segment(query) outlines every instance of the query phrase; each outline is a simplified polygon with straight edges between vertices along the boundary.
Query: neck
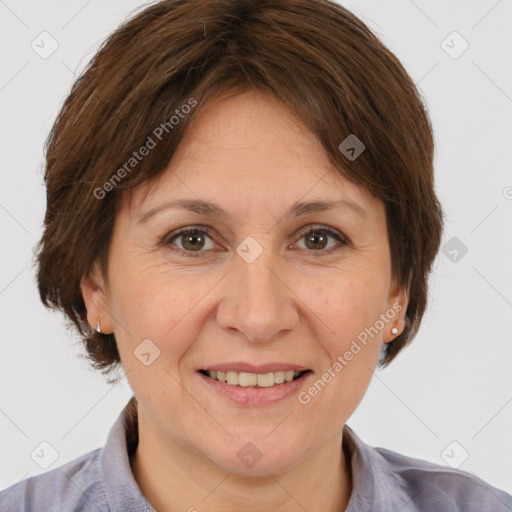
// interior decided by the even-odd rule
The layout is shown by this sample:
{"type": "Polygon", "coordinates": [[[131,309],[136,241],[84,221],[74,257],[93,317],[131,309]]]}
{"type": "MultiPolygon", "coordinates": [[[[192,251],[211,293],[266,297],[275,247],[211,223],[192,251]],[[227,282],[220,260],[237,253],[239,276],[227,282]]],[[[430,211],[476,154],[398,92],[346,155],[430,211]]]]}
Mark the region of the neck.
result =
{"type": "Polygon", "coordinates": [[[159,512],[168,512],[179,510],[193,512],[201,510],[230,512],[242,510],[252,512],[268,509],[277,512],[293,512],[307,510],[321,510],[329,512],[340,512],[346,509],[352,489],[352,481],[348,457],[342,448],[342,432],[340,431],[317,451],[286,472],[274,475],[248,476],[227,472],[199,454],[185,450],[160,432],[153,431],[150,424],[139,417],[139,442],[132,460],[132,468],[135,479],[148,502],[159,512]]]}

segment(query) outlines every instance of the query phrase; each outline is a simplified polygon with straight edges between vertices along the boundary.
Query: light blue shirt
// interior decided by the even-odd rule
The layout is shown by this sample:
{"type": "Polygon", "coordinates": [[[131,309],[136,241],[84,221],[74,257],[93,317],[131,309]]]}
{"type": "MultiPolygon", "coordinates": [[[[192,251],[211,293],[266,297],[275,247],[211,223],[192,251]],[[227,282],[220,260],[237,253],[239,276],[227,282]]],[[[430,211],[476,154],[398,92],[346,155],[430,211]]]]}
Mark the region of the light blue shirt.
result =
{"type": "MultiPolygon", "coordinates": [[[[456,469],[405,456],[389,450],[371,447],[362,442],[349,427],[345,426],[343,432],[343,447],[350,461],[353,478],[353,489],[346,512],[512,512],[512,495],[482,481],[470,473],[456,469]]],[[[136,409],[136,403],[133,397],[124,408],[110,430],[105,446],[95,450],[57,468],[21,481],[0,492],[0,512],[155,512],[142,494],[132,473],[130,461],[138,442],[136,409]]],[[[196,508],[199,512],[206,509],[198,504],[196,508]]]]}

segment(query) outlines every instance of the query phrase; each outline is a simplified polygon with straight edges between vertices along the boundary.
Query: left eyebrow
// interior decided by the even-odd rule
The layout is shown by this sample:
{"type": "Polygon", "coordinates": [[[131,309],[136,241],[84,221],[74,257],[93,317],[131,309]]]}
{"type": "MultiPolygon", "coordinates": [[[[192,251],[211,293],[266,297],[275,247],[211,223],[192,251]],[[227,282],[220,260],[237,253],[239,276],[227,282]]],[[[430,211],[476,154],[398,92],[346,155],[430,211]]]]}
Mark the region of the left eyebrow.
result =
{"type": "Polygon", "coordinates": [[[286,218],[291,216],[296,217],[313,212],[323,211],[332,209],[347,208],[351,210],[363,218],[367,218],[369,213],[361,206],[359,204],[349,200],[343,199],[333,201],[321,201],[299,202],[295,203],[285,215],[286,218]]]}
{"type": "MultiPolygon", "coordinates": [[[[182,208],[200,214],[210,216],[216,216],[222,219],[231,218],[231,215],[219,205],[215,203],[196,199],[179,199],[161,204],[140,215],[136,224],[142,224],[147,222],[151,217],[164,210],[176,208],[182,208]]],[[[284,217],[297,217],[314,212],[318,212],[333,209],[349,209],[364,219],[368,218],[368,213],[363,207],[356,203],[345,199],[331,201],[321,201],[297,202],[285,213],[284,217]]]]}

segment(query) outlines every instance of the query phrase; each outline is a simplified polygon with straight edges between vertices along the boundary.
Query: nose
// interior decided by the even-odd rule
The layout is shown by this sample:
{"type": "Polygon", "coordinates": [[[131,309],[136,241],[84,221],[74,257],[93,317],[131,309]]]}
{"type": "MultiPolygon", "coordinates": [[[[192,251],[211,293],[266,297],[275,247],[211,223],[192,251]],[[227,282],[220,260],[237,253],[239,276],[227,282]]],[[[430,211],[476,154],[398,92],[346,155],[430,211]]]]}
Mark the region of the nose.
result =
{"type": "Polygon", "coordinates": [[[264,251],[254,262],[248,264],[243,258],[236,256],[234,267],[227,277],[223,298],[217,310],[217,324],[224,330],[233,332],[237,331],[243,334],[250,342],[267,342],[274,341],[295,329],[299,321],[299,317],[296,305],[297,298],[286,281],[284,272],[278,270],[269,251],[264,251]]]}

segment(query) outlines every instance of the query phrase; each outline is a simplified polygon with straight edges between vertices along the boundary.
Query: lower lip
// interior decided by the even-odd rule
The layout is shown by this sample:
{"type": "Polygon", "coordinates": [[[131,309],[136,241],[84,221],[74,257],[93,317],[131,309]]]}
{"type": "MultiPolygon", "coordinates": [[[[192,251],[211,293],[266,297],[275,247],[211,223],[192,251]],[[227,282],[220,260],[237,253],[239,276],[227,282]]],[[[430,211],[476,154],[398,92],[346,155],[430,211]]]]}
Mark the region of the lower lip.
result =
{"type": "Polygon", "coordinates": [[[201,373],[197,372],[200,378],[215,391],[238,404],[252,407],[266,405],[275,403],[297,393],[312,373],[313,372],[309,371],[296,380],[275,385],[267,388],[254,387],[253,388],[230,385],[211,378],[201,373]]]}

